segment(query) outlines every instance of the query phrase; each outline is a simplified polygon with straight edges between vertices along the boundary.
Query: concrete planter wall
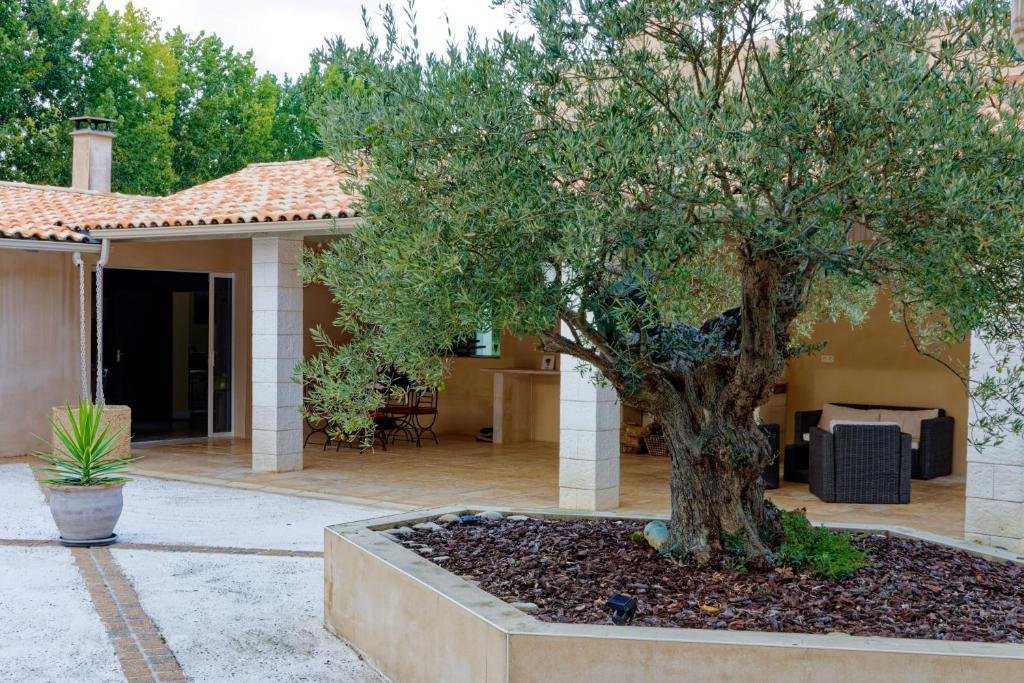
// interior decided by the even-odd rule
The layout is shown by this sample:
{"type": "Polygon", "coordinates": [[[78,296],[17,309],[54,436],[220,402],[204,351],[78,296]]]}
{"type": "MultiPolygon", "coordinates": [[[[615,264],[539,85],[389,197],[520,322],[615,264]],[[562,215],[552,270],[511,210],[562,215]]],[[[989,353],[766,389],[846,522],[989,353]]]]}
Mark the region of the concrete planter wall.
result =
{"type": "MultiPolygon", "coordinates": [[[[1024,646],[883,638],[544,623],[529,616],[383,536],[378,530],[432,520],[447,512],[466,512],[465,508],[445,508],[329,527],[325,531],[325,619],[327,628],[350,643],[396,683],[435,682],[502,683],[506,682],[589,683],[644,681],[725,681],[862,683],[866,681],[1010,681],[1024,678],[1024,646]]],[[[1009,553],[974,546],[906,529],[859,528],[943,543],[1001,561],[1021,561],[1009,553]]],[[[614,515],[558,514],[518,511],[533,516],[576,518],[614,515]]]]}

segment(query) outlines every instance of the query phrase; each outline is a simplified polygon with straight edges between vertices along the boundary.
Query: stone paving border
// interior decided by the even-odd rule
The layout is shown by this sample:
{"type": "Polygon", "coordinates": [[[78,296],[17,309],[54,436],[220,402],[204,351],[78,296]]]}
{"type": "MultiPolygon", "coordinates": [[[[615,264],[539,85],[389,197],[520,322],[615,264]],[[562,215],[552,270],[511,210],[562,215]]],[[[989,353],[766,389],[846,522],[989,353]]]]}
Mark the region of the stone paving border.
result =
{"type": "MultiPolygon", "coordinates": [[[[195,546],[183,544],[171,544],[135,543],[117,543],[111,546],[107,546],[107,550],[138,550],[168,552],[184,552],[188,553],[250,555],[284,557],[323,558],[323,552],[316,551],[216,546],[195,546]]],[[[8,539],[0,538],[0,545],[7,546],[38,547],[42,546],[57,547],[64,547],[57,540],[37,539],[8,539]]]]}
{"type": "MultiPolygon", "coordinates": [[[[112,555],[111,550],[128,550],[279,557],[322,558],[324,554],[320,551],[171,544],[119,542],[108,547],[66,548],[55,539],[16,539],[0,538],[0,546],[65,548],[71,552],[89,593],[92,604],[105,628],[119,663],[128,683],[187,683],[188,680],[174,654],[167,645],[153,621],[140,604],[138,594],[112,555]]],[[[302,495],[289,490],[281,490],[285,495],[332,500],[333,496],[316,494],[302,495]]],[[[38,482],[43,474],[36,468],[32,468],[38,482]]],[[[199,482],[231,487],[219,481],[199,482]]],[[[10,461],[31,461],[27,458],[17,458],[10,461]]],[[[46,487],[41,486],[44,496],[48,498],[46,487]]],[[[260,488],[264,487],[238,486],[237,488],[260,488]]]]}
{"type": "Polygon", "coordinates": [[[180,544],[122,543],[118,543],[108,547],[113,550],[138,550],[211,554],[253,555],[262,556],[287,557],[323,558],[323,551],[314,551],[279,549],[267,549],[236,547],[206,546],[196,546],[180,544]]]}
{"type": "MultiPolygon", "coordinates": [[[[110,552],[111,547],[69,548],[90,595],[91,601],[104,626],[112,644],[119,663],[128,683],[186,683],[187,679],[172,651],[168,647],[151,618],[142,608],[137,593],[110,552]]],[[[216,554],[317,558],[323,557],[323,552],[315,551],[155,544],[141,543],[119,543],[113,549],[216,554]]],[[[55,540],[35,539],[0,539],[1,546],[64,548],[55,540]]]]}
{"type": "Polygon", "coordinates": [[[176,658],[167,646],[155,625],[140,605],[137,593],[113,558],[108,548],[71,548],[76,563],[92,599],[93,604],[105,627],[128,683],[185,683],[187,680],[176,658]]]}

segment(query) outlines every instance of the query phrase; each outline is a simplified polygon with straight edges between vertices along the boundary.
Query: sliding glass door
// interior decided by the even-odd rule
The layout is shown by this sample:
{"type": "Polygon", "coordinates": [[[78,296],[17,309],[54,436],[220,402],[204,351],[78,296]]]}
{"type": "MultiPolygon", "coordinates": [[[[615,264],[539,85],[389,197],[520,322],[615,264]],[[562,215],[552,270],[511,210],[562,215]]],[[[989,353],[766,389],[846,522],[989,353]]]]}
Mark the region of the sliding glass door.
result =
{"type": "Polygon", "coordinates": [[[234,320],[234,279],[232,275],[210,274],[210,336],[209,429],[210,436],[231,435],[233,431],[233,404],[234,320]]]}

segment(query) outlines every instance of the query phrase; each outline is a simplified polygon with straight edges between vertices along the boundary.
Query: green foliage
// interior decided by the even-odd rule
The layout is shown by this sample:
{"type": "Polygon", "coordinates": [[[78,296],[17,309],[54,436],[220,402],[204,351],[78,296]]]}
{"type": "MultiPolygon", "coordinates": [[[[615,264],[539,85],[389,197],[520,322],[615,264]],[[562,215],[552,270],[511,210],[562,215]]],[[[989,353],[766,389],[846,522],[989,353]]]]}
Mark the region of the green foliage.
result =
{"type": "Polygon", "coordinates": [[[722,559],[723,565],[734,569],[743,574],[747,573],[748,569],[746,560],[747,556],[747,548],[748,540],[742,535],[723,531],[721,540],[724,553],[722,559]]]}
{"type": "MultiPolygon", "coordinates": [[[[709,489],[752,480],[766,454],[751,437],[753,412],[770,394],[788,358],[812,348],[800,339],[825,317],[861,321],[883,290],[923,352],[939,353],[974,330],[998,340],[1024,338],[1024,132],[1016,120],[1024,110],[1024,91],[1003,78],[1015,61],[1006,3],[999,0],[822,0],[813,8],[767,0],[506,0],[533,30],[424,56],[418,49],[411,10],[404,28],[392,7],[385,7],[382,36],[369,32],[365,47],[338,46],[336,70],[345,76],[345,90],[322,108],[321,136],[331,157],[348,170],[364,221],[351,236],[309,256],[302,274],[332,290],[340,345],[321,332],[321,352],[303,366],[308,409],[329,415],[334,425],[359,426],[389,388],[375,385],[379,367],[393,365],[424,386],[442,382],[452,341],[486,328],[537,337],[542,348],[592,363],[629,403],[653,413],[677,435],[674,468],[705,457],[740,476],[674,495],[720,500],[709,489]],[[1001,122],[978,112],[993,101],[1005,112],[1001,122]],[[747,452],[734,458],[733,443],[747,452]]],[[[759,491],[748,489],[730,498],[746,509],[722,517],[747,524],[747,546],[766,556],[759,491]]],[[[697,552],[722,543],[716,531],[690,529],[697,552]]],[[[1022,411],[1024,374],[1005,373],[1021,384],[1000,412],[1022,411]]],[[[690,523],[678,509],[672,520],[677,527],[690,523]]]]}
{"type": "Polygon", "coordinates": [[[0,180],[69,185],[71,160],[70,117],[84,114],[115,119],[116,138],[112,174],[113,190],[129,193],[165,194],[233,172],[251,162],[306,158],[323,154],[312,113],[329,82],[330,52],[319,51],[310,72],[295,81],[258,73],[251,53],[238,53],[213,34],[189,35],[177,28],[167,33],[147,11],[129,4],[121,11],[111,11],[101,3],[90,14],[86,0],[9,0],[0,5],[0,180]]]}
{"type": "MultiPolygon", "coordinates": [[[[958,342],[973,328],[1004,338],[1024,333],[1024,232],[1024,133],[978,114],[987,99],[1024,111],[1021,89],[1008,86],[1000,75],[1013,58],[1005,4],[987,1],[904,3],[894,0],[826,0],[808,15],[797,5],[659,0],[573,3],[556,0],[508,2],[534,24],[532,38],[505,35],[488,45],[469,39],[465,50],[425,56],[403,34],[393,10],[385,9],[383,37],[370,34],[365,49],[335,45],[335,72],[347,74],[347,89],[322,109],[322,134],[330,154],[350,170],[366,221],[351,238],[308,260],[305,276],[329,285],[339,306],[338,325],[353,341],[345,347],[328,347],[305,368],[317,407],[350,421],[380,397],[363,392],[380,364],[393,363],[426,385],[440,379],[449,342],[486,327],[539,336],[543,347],[589,360],[632,402],[643,405],[653,377],[660,373],[685,383],[714,365],[725,383],[744,382],[749,405],[723,405],[721,410],[751,410],[791,356],[807,350],[796,341],[823,318],[862,321],[884,287],[924,350],[958,342]],[[773,335],[738,329],[739,312],[755,305],[749,293],[772,289],[773,335]],[[729,341],[741,333],[772,344],[745,358],[729,341]],[[850,239],[857,229],[871,231],[871,241],[850,239]]],[[[741,391],[723,386],[722,397],[741,391]]]]}
{"type": "Polygon", "coordinates": [[[258,73],[250,53],[237,53],[217,36],[203,33],[193,37],[177,29],[166,37],[176,61],[178,85],[173,108],[174,118],[170,132],[174,139],[173,162],[178,186],[189,186],[234,172],[248,163],[270,161],[282,158],[279,143],[273,137],[273,127],[281,90],[272,76],[258,73]]]}
{"type": "Polygon", "coordinates": [[[852,537],[847,533],[830,530],[824,527],[811,525],[804,514],[798,510],[794,512],[782,512],[784,539],[776,551],[775,557],[778,564],[798,570],[805,570],[818,577],[833,579],[847,578],[855,574],[857,570],[870,565],[865,552],[855,546],[852,537]]]}
{"type": "Polygon", "coordinates": [[[320,115],[327,101],[351,94],[352,84],[340,58],[345,46],[339,39],[331,39],[321,48],[311,53],[309,69],[293,80],[286,77],[280,88],[281,98],[275,117],[273,138],[279,143],[282,157],[298,159],[324,155],[324,149],[320,139],[320,115]]]}
{"type": "Polygon", "coordinates": [[[82,399],[73,410],[70,404],[66,405],[67,426],[56,420],[51,420],[52,428],[60,444],[57,453],[36,452],[36,456],[48,465],[40,470],[57,476],[43,481],[50,484],[81,486],[102,486],[127,481],[123,474],[136,458],[114,458],[113,444],[123,430],[109,433],[109,425],[103,425],[104,406],[82,399]]]}
{"type": "Polygon", "coordinates": [[[21,0],[0,2],[0,145],[0,179],[66,185],[70,180],[70,128],[68,118],[82,113],[79,104],[84,67],[76,48],[87,21],[86,0],[21,0]]]}
{"type": "Polygon", "coordinates": [[[123,12],[110,12],[102,3],[88,20],[78,49],[88,62],[83,74],[81,107],[83,113],[114,119],[117,138],[112,164],[112,178],[117,190],[134,194],[159,194],[176,185],[177,178],[172,162],[175,143],[171,130],[175,114],[174,101],[178,85],[176,60],[170,46],[159,36],[159,27],[146,11],[128,5],[123,12]]]}

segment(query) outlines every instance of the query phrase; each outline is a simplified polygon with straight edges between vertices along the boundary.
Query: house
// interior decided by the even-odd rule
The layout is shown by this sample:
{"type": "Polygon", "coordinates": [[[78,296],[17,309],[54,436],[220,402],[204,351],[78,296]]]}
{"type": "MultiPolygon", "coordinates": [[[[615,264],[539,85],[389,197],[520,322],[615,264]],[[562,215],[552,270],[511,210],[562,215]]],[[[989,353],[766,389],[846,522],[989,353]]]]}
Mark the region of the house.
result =
{"type": "MultiPolygon", "coordinates": [[[[274,472],[301,468],[303,426],[297,411],[302,390],[291,380],[295,364],[314,348],[306,330],[318,324],[330,329],[334,314],[325,288],[303,287],[294,269],[303,248],[349,233],[357,220],[331,161],[324,159],[250,165],[240,171],[163,198],[110,193],[114,134],[109,120],[79,117],[75,122],[71,188],[0,182],[0,265],[4,379],[0,387],[7,410],[0,420],[0,456],[27,453],[39,447],[38,435],[46,434],[49,409],[84,394],[82,385],[93,387],[97,352],[102,356],[104,400],[109,404],[127,404],[133,409],[133,436],[138,440],[228,436],[253,439],[255,468],[274,472]],[[95,303],[96,263],[102,264],[103,306],[95,303]],[[80,376],[81,343],[84,338],[88,380],[80,376]],[[82,310],[78,278],[86,279],[82,310]],[[84,337],[80,333],[80,310],[86,311],[84,337]],[[81,254],[86,270],[78,270],[74,254],[81,254]],[[102,349],[93,328],[102,324],[102,349]]],[[[465,406],[440,412],[439,431],[472,434],[491,422],[492,376],[478,372],[480,366],[498,368],[516,363],[540,368],[541,358],[527,343],[512,339],[503,347],[503,357],[455,365],[455,377],[445,399],[465,406]]],[[[524,437],[557,442],[557,422],[539,420],[524,437]]],[[[557,408],[557,384],[537,382],[539,403],[548,402],[546,414],[557,408]]]]}
{"type": "MultiPolygon", "coordinates": [[[[258,164],[164,198],[110,193],[114,133],[107,119],[75,118],[71,188],[0,182],[0,454],[17,456],[38,448],[37,435],[47,434],[49,409],[88,392],[98,365],[105,402],[131,406],[135,440],[232,438],[248,442],[253,470],[282,473],[303,468],[304,425],[298,411],[303,391],[292,379],[295,365],[314,348],[306,331],[317,324],[329,329],[334,314],[327,291],[317,286],[304,288],[295,269],[303,248],[343,237],[355,227],[354,198],[341,189],[339,176],[329,159],[258,164]]],[[[943,408],[956,422],[953,476],[967,478],[967,536],[1024,551],[1024,444],[1013,440],[983,454],[968,448],[969,401],[961,382],[938,364],[917,354],[902,328],[888,320],[886,301],[881,301],[866,324],[854,330],[843,324],[822,324],[816,334],[830,341],[825,353],[792,361],[778,393],[763,413],[781,426],[783,444],[802,438],[793,432],[794,413],[831,401],[943,408]]],[[[620,409],[609,409],[615,394],[582,381],[569,358],[561,359],[561,372],[544,369],[544,358],[529,341],[503,335],[496,355],[488,344],[478,357],[456,358],[439,409],[437,432],[472,436],[483,426],[495,426],[497,441],[559,442],[561,507],[604,510],[618,506],[620,409]]],[[[966,343],[951,351],[965,365],[971,351],[966,343]]]]}

